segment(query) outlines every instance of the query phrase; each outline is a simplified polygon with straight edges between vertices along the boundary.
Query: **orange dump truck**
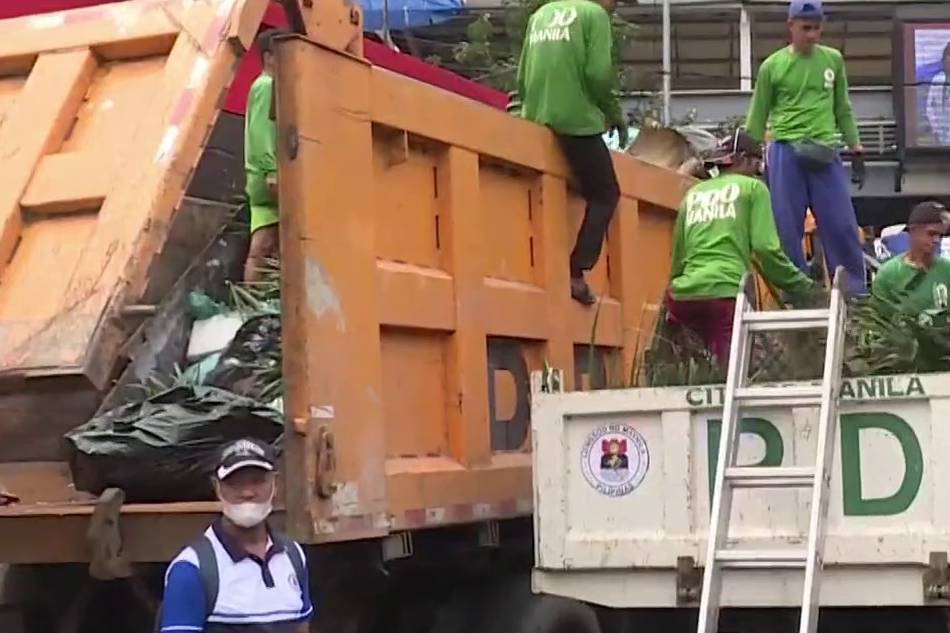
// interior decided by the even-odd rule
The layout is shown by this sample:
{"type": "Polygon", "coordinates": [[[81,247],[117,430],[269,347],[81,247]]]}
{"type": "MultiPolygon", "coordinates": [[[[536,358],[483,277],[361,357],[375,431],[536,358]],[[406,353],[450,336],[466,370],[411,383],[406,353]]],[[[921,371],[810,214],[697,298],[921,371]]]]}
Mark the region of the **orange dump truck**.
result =
{"type": "MultiPolygon", "coordinates": [[[[455,630],[512,593],[499,588],[529,578],[532,498],[527,372],[547,364],[566,370],[567,388],[598,382],[585,375],[594,314],[569,298],[568,254],[582,212],[553,139],[546,130],[480,104],[373,66],[360,56],[361,14],[355,6],[307,1],[290,7],[298,35],[280,43],[277,84],[286,422],[280,516],[292,536],[309,545],[322,610],[316,627],[339,631],[406,631],[455,630]]],[[[42,586],[21,593],[53,619],[112,632],[116,608],[82,620],[98,592],[65,571],[95,566],[98,576],[123,578],[140,598],[159,589],[160,567],[215,516],[214,502],[127,504],[114,515],[72,485],[61,436],[119,397],[117,388],[180,350],[187,326],[175,303],[194,276],[217,274],[205,256],[234,207],[190,195],[189,184],[216,129],[216,116],[238,58],[251,46],[266,7],[266,0],[135,0],[0,22],[0,487],[0,560],[42,586]],[[114,538],[86,538],[93,516],[106,520],[114,538]]],[[[615,160],[623,197],[592,286],[603,294],[594,343],[600,354],[618,353],[627,367],[645,344],[667,278],[674,212],[687,181],[671,172],[617,154],[615,160]]]]}

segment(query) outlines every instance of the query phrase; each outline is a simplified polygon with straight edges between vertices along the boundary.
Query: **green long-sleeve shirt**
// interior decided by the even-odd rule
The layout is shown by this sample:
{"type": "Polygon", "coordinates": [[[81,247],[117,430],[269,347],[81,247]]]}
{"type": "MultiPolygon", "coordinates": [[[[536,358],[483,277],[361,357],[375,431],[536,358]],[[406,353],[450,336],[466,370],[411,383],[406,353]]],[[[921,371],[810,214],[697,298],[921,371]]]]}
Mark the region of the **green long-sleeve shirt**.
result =
{"type": "Polygon", "coordinates": [[[518,89],[522,104],[521,117],[549,127],[558,133],[578,136],[603,134],[609,127],[624,124],[621,108],[615,92],[617,77],[611,57],[612,43],[611,20],[605,9],[591,0],[555,0],[540,7],[529,19],[518,70],[518,89]]]}
{"type": "Polygon", "coordinates": [[[752,100],[746,121],[746,127],[749,134],[760,141],[764,136],[767,122],[771,122],[774,140],[795,141],[807,139],[830,145],[836,145],[840,134],[846,144],[853,147],[860,141],[849,96],[845,65],[841,53],[833,48],[817,45],[809,55],[796,54],[790,46],[775,52],[764,61],[759,70],[752,100]]]}
{"type": "Polygon", "coordinates": [[[276,149],[276,123],[270,117],[270,113],[273,95],[273,77],[263,72],[253,83],[248,93],[245,123],[245,167],[246,171],[264,175],[276,172],[277,168],[276,149]]]}
{"type": "Polygon", "coordinates": [[[872,294],[878,298],[909,314],[915,315],[928,310],[934,311],[945,310],[950,306],[950,261],[941,257],[936,257],[930,268],[925,269],[914,266],[903,256],[897,256],[889,260],[881,266],[873,281],[872,294]]]}
{"type": "Polygon", "coordinates": [[[764,183],[749,176],[729,173],[694,185],[687,193],[679,209],[674,236],[671,290],[674,298],[682,300],[697,299],[732,298],[738,294],[743,274],[752,270],[753,259],[766,279],[786,292],[795,294],[810,288],[813,282],[790,261],[781,248],[773,215],[769,192],[764,183]]]}

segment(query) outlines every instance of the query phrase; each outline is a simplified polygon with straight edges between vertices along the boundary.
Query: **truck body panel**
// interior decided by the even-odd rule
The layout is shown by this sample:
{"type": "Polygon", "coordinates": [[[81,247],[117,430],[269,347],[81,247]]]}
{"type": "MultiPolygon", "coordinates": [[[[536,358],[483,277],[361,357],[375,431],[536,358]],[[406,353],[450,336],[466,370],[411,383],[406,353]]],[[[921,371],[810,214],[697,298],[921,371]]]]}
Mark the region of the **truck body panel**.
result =
{"type": "MultiPolygon", "coordinates": [[[[536,487],[536,589],[614,607],[666,607],[696,604],[699,572],[694,566],[704,558],[722,403],[722,386],[706,386],[536,395],[532,417],[536,487]],[[623,442],[624,469],[610,468],[611,439],[623,442]]],[[[914,606],[939,603],[927,587],[934,558],[950,551],[950,519],[943,489],[948,467],[941,448],[948,441],[945,421],[950,395],[950,379],[944,374],[852,378],[845,381],[832,475],[821,599],[822,606],[914,606]]],[[[736,490],[730,532],[730,546],[757,549],[804,548],[811,491],[800,489],[762,490],[736,490]]],[[[817,409],[752,409],[744,413],[739,455],[739,465],[806,466],[814,464],[817,409]]],[[[800,602],[802,571],[728,570],[723,573],[723,604],[730,606],[795,606],[800,602]]]]}
{"type": "Polygon", "coordinates": [[[645,341],[666,281],[675,208],[688,180],[618,154],[615,161],[623,196],[602,260],[589,276],[593,287],[606,295],[598,310],[581,308],[569,295],[568,256],[581,215],[581,202],[566,189],[567,171],[551,134],[542,128],[310,42],[295,39],[279,48],[278,105],[283,274],[286,305],[287,414],[298,430],[289,440],[289,467],[309,477],[288,483],[288,521],[304,540],[340,539],[531,513],[531,483],[528,432],[528,371],[548,363],[568,367],[567,388],[575,385],[575,355],[589,348],[597,313],[596,346],[622,350],[627,367],[645,341]],[[324,499],[311,492],[320,485],[321,441],[332,435],[335,491],[324,499]],[[302,76],[325,78],[314,82],[293,81],[302,76]]]}

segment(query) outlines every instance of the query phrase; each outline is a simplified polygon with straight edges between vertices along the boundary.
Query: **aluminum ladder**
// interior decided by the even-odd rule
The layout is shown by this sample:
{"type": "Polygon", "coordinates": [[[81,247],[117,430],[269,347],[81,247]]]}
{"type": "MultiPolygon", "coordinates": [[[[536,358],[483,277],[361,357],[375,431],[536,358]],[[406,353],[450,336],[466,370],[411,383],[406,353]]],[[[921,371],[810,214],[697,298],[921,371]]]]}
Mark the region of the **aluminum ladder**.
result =
{"type": "Polygon", "coordinates": [[[699,614],[697,633],[715,633],[718,629],[723,569],[805,569],[799,633],[815,633],[817,629],[820,584],[830,479],[837,423],[844,341],[846,272],[840,267],[835,275],[828,309],[753,311],[744,291],[740,291],[736,302],[719,446],[699,614]],[[812,489],[807,549],[786,549],[764,550],[727,548],[728,530],[732,507],[733,491],[739,488],[808,488],[812,489]],[[746,406],[819,406],[816,458],[814,466],[743,467],[736,464],[740,431],[741,409],[746,406]],[[773,387],[747,386],[752,332],[825,329],[827,334],[822,384],[773,387]]]}

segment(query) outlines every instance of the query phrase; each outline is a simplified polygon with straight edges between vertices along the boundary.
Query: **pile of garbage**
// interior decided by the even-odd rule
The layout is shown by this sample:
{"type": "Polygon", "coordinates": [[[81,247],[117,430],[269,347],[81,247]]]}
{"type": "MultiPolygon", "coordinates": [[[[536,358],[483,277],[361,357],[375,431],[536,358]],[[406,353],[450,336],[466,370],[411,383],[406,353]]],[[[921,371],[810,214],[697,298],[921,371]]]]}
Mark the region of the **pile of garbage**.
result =
{"type": "Polygon", "coordinates": [[[226,442],[248,436],[269,442],[279,454],[283,429],[282,415],[283,401],[279,268],[276,262],[269,262],[261,282],[229,284],[228,298],[219,302],[202,292],[190,291],[187,302],[192,323],[186,349],[183,353],[184,369],[177,365],[172,375],[152,376],[140,385],[143,397],[102,412],[85,424],[69,432],[65,438],[71,449],[70,464],[76,488],[97,494],[108,487],[122,487],[129,502],[158,502],[214,499],[211,478],[217,453],[226,442]]]}

